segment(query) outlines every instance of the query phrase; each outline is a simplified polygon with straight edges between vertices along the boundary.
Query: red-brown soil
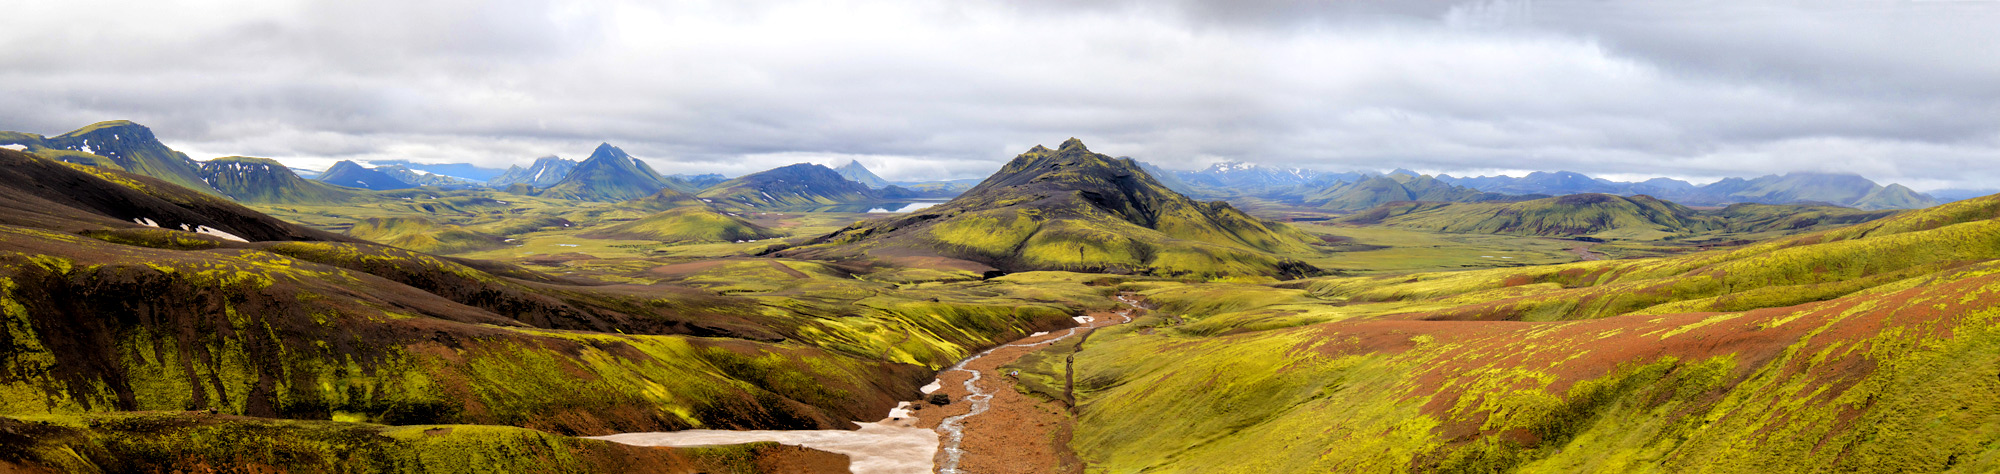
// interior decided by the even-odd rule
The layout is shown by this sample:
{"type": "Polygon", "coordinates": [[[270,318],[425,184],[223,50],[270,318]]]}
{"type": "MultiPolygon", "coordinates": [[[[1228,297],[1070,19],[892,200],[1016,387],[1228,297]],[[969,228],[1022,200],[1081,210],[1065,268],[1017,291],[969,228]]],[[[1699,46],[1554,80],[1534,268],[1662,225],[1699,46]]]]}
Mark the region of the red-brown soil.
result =
{"type": "MultiPolygon", "coordinates": [[[[1014,341],[1008,344],[1034,344],[1028,347],[1003,347],[969,364],[965,368],[982,372],[979,385],[994,394],[988,411],[964,420],[965,438],[961,446],[965,453],[959,465],[960,472],[987,474],[1083,473],[1085,468],[1068,446],[1073,424],[1068,408],[1061,402],[1024,394],[1015,388],[1015,378],[998,369],[1032,352],[1056,345],[1074,344],[1090,330],[1128,321],[1114,312],[1094,312],[1090,323],[1079,326],[1076,336],[1050,343],[1067,331],[1060,331],[1014,341]]],[[[920,419],[917,426],[936,429],[944,418],[968,413],[970,406],[962,400],[970,394],[963,384],[970,375],[959,370],[940,373],[941,389],[937,393],[948,394],[955,401],[942,407],[927,405],[916,413],[920,419]]],[[[944,453],[940,451],[938,459],[942,462],[944,453]]]]}

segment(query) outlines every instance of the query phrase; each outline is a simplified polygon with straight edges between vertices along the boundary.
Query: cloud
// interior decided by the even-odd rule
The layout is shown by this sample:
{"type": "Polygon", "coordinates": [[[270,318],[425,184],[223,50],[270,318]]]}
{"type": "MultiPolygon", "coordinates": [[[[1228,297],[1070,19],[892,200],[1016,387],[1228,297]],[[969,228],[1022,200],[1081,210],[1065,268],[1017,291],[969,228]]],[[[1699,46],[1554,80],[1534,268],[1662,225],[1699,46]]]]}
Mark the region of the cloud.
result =
{"type": "Polygon", "coordinates": [[[29,4],[23,14],[44,19],[1,31],[0,128],[56,134],[99,119],[126,118],[149,124],[170,144],[201,157],[247,153],[304,164],[346,159],[402,159],[504,166],[551,154],[579,158],[598,142],[610,141],[670,172],[744,172],[796,162],[858,159],[890,180],[982,176],[1029,146],[1080,137],[1098,151],[1185,169],[1231,159],[1333,170],[1407,168],[1444,171],[1562,169],[1604,174],[1712,177],[1796,171],[1847,171],[1935,187],[1968,186],[2000,177],[1982,165],[2000,155],[2000,31],[2000,3],[1845,0],[1812,3],[1655,1],[1045,2],[856,0],[835,2],[393,1],[306,2],[213,0],[194,4],[83,0],[29,4]]]}

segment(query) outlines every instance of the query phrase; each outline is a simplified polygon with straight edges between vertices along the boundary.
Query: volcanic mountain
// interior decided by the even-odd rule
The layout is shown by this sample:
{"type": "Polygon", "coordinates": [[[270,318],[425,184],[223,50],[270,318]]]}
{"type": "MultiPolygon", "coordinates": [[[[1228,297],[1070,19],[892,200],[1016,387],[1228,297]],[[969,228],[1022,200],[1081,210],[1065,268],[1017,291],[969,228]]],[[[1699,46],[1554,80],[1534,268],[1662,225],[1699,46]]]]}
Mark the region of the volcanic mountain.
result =
{"type": "Polygon", "coordinates": [[[572,170],[577,166],[578,162],[552,155],[539,158],[528,168],[522,168],[517,165],[511,166],[505,173],[487,182],[493,186],[503,186],[516,183],[525,183],[539,188],[551,186],[559,182],[572,170]]]}
{"type": "Polygon", "coordinates": [[[242,202],[251,203],[279,203],[294,204],[346,202],[357,197],[358,193],[350,189],[300,177],[283,165],[273,160],[261,158],[233,156],[220,158],[201,163],[199,171],[202,180],[225,195],[242,202]]]}
{"type": "Polygon", "coordinates": [[[1367,209],[1387,203],[1400,201],[1473,202],[1522,199],[1521,197],[1485,192],[1449,184],[1428,176],[1404,172],[1371,176],[1351,182],[1339,181],[1305,195],[1301,200],[1307,205],[1331,210],[1354,211],[1367,209]]]}
{"type": "Polygon", "coordinates": [[[844,178],[864,185],[871,189],[880,189],[890,186],[890,183],[876,175],[857,161],[850,160],[847,164],[833,169],[844,178]]]}
{"type": "Polygon", "coordinates": [[[596,148],[590,157],[578,164],[559,181],[540,191],[539,196],[552,198],[591,201],[621,201],[642,198],[669,187],[673,184],[673,180],[663,176],[619,148],[603,143],[596,148]]]}
{"type": "Polygon", "coordinates": [[[382,171],[360,165],[352,161],[343,160],[338,162],[323,173],[318,179],[323,182],[340,186],[372,190],[387,190],[413,188],[417,185],[406,182],[382,171]]]}
{"type": "Polygon", "coordinates": [[[863,184],[847,179],[833,170],[817,164],[799,163],[743,176],[713,186],[699,193],[699,197],[718,203],[753,208],[764,208],[826,205],[876,201],[903,190],[893,187],[880,191],[874,190],[863,184]]]}
{"type": "Polygon", "coordinates": [[[829,257],[868,255],[877,257],[942,256],[975,262],[1004,271],[1053,270],[1170,275],[1263,275],[1289,277],[1317,272],[1315,268],[1282,255],[1309,252],[1306,235],[1285,225],[1262,222],[1222,202],[1200,203],[1165,188],[1130,159],[1116,159],[1089,151],[1081,141],[1072,138],[1053,151],[1040,145],[1019,156],[976,187],[949,202],[905,216],[856,224],[781,254],[829,257]]]}
{"type": "Polygon", "coordinates": [[[152,177],[202,192],[213,192],[209,185],[201,181],[198,163],[183,154],[167,147],[157,139],[149,128],[129,121],[117,120],[96,123],[55,137],[45,138],[39,135],[17,132],[0,132],[0,144],[24,145],[28,153],[69,162],[106,167],[152,177]]]}

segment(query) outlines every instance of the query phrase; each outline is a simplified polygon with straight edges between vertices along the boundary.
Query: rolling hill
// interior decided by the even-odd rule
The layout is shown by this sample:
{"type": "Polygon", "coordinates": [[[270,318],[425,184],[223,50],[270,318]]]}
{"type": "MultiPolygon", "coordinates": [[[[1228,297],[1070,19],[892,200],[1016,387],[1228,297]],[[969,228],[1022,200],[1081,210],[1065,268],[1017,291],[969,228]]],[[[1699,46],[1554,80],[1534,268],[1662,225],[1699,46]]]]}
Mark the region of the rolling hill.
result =
{"type": "Polygon", "coordinates": [[[399,217],[367,218],[357,223],[345,234],[377,243],[428,253],[445,254],[491,249],[507,246],[503,237],[490,235],[416,216],[397,216],[399,217]]]}
{"type": "Polygon", "coordinates": [[[761,240],[782,237],[784,233],[755,224],[733,214],[703,206],[683,206],[662,211],[631,221],[610,224],[584,231],[579,236],[589,238],[633,240],[649,240],[665,242],[725,242],[761,240]]]}
{"type": "Polygon", "coordinates": [[[347,202],[357,198],[361,195],[354,190],[300,177],[277,161],[261,158],[234,156],[218,158],[201,163],[199,170],[202,180],[223,194],[240,202],[265,204],[272,203],[298,204],[309,203],[321,204],[347,202]]]}
{"type": "Polygon", "coordinates": [[[883,258],[919,255],[943,256],[975,262],[1004,271],[1051,270],[1210,276],[1251,275],[1290,277],[1312,273],[1317,270],[1282,255],[1312,251],[1305,243],[1309,237],[1287,226],[1257,220],[1223,203],[1200,203],[1165,188],[1129,159],[1121,160],[1089,151],[1080,140],[1070,139],[1054,150],[1038,146],[1017,157],[985,181],[951,201],[904,216],[856,224],[779,254],[826,258],[867,255],[883,258]]]}
{"type": "Polygon", "coordinates": [[[1072,447],[1095,468],[1121,472],[1982,472],[2000,469],[2000,433],[1990,429],[2000,407],[1992,389],[2000,338],[1991,321],[2000,308],[2000,197],[1987,197],[1898,214],[1871,222],[1732,249],[1669,257],[1488,270],[1305,280],[1275,286],[1161,284],[1142,293],[1167,316],[1134,322],[1137,327],[1097,332],[1082,349],[1011,368],[1027,377],[1073,376],[1079,416],[1072,447]]]}
{"type": "Polygon", "coordinates": [[[1389,226],[1442,232],[1648,240],[1718,231],[1753,233],[1757,232],[1810,230],[1864,222],[1893,215],[1895,211],[1867,211],[1831,206],[1740,204],[1716,211],[1700,211],[1645,195],[1628,197],[1608,194],[1578,194],[1526,201],[1476,203],[1394,202],[1336,220],[1344,224],[1389,226]]]}
{"type": "Polygon", "coordinates": [[[536,195],[550,198],[589,201],[623,201],[645,197],[673,185],[675,180],[660,175],[643,162],[632,157],[618,148],[605,143],[599,145],[588,158],[578,164],[558,182],[536,192],[536,195]]]}

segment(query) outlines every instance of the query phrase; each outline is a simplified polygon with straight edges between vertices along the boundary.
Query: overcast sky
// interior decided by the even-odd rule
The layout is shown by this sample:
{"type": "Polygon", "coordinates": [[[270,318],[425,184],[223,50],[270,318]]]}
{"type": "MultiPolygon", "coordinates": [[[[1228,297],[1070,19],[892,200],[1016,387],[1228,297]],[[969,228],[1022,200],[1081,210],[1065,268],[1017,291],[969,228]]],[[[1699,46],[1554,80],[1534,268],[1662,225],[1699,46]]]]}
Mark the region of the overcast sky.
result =
{"type": "Polygon", "coordinates": [[[2000,1],[1847,0],[1329,1],[895,1],[709,2],[341,0],[51,1],[6,0],[10,21],[0,41],[0,129],[56,134],[104,119],[135,119],[198,160],[223,155],[263,156],[318,169],[338,159],[403,159],[505,167],[551,153],[580,160],[597,142],[610,141],[666,172],[746,173],[789,163],[860,161],[891,180],[982,177],[1026,148],[1079,136],[1096,151],[1188,170],[1227,160],[1331,170],[1407,168],[1460,175],[1567,169],[1619,178],[1663,176],[1705,179],[1798,171],[1852,172],[1920,188],[1993,188],[2000,177],[2000,1]]]}

